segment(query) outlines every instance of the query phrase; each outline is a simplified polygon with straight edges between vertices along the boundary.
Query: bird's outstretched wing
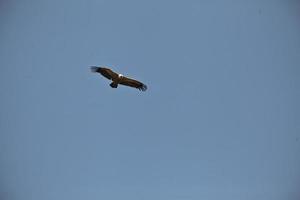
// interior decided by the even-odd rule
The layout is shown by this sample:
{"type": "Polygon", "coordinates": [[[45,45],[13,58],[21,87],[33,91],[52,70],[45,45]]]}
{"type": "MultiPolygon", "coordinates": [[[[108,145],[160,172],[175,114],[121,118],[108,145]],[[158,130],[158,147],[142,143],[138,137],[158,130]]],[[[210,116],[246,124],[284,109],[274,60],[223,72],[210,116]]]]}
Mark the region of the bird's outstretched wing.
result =
{"type": "Polygon", "coordinates": [[[100,67],[92,66],[91,69],[92,73],[93,72],[99,73],[105,77],[110,80],[118,78],[118,74],[114,72],[110,69],[102,67],[100,67]]]}
{"type": "Polygon", "coordinates": [[[147,90],[147,86],[144,84],[136,80],[130,78],[124,77],[123,77],[119,83],[120,84],[136,88],[142,91],[146,91],[147,90]]]}

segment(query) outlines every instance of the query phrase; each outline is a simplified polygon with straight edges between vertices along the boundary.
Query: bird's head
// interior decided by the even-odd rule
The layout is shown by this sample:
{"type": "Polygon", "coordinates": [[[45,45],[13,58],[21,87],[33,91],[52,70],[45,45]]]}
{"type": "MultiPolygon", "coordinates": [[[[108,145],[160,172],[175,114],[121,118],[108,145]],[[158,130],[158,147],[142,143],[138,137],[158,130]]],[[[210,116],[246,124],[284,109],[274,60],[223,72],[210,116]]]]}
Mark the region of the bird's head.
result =
{"type": "Polygon", "coordinates": [[[122,74],[118,74],[118,77],[121,78],[124,76],[122,74]]]}

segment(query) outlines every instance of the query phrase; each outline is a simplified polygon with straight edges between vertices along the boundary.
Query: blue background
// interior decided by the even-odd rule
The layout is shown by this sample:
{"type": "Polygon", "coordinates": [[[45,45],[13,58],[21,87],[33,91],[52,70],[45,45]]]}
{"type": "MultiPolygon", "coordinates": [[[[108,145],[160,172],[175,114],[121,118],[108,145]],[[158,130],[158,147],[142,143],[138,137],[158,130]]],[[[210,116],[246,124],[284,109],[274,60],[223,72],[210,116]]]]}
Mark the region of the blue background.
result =
{"type": "Polygon", "coordinates": [[[0,7],[0,132],[0,200],[106,199],[157,200],[201,199],[212,200],[280,200],[285,199],[296,200],[300,199],[300,106],[300,50],[299,1],[198,1],[194,0],[184,1],[91,0],[87,1],[55,0],[44,1],[32,0],[0,0],[0,7]],[[139,79],[148,85],[148,90],[144,93],[128,87],[110,88],[106,79],[90,72],[89,65],[106,65],[123,74],[139,79]]]}

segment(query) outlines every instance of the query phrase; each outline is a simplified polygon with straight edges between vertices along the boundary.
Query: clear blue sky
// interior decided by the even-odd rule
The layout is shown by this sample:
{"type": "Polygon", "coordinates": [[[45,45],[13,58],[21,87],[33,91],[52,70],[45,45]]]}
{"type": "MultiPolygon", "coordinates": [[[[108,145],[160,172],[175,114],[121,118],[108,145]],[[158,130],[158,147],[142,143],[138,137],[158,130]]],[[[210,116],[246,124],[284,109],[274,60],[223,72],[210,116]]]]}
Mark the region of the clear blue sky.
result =
{"type": "Polygon", "coordinates": [[[92,0],[84,1],[62,0],[11,0],[1,0],[0,5],[0,162],[0,200],[80,200],[84,199],[127,200],[275,200],[299,200],[300,170],[300,16],[300,2],[291,0],[281,1],[184,1],[92,0]],[[106,65],[123,74],[135,77],[147,84],[149,89],[144,93],[128,87],[110,88],[106,79],[90,72],[89,65],[106,65]]]}

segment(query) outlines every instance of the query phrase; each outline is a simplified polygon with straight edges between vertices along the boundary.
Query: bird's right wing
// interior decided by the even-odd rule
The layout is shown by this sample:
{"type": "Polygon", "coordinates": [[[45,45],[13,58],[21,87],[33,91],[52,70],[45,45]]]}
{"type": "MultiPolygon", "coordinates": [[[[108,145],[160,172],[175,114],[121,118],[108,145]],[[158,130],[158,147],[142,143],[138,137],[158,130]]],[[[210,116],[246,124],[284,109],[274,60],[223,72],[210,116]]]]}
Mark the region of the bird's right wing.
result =
{"type": "Polygon", "coordinates": [[[147,90],[147,86],[141,82],[127,77],[124,77],[120,80],[122,81],[118,84],[126,85],[127,86],[136,88],[142,91],[146,91],[147,90]]]}
{"type": "Polygon", "coordinates": [[[118,74],[114,72],[110,69],[101,67],[92,66],[91,69],[92,72],[95,72],[99,73],[105,77],[110,80],[114,79],[118,77],[118,74]]]}

